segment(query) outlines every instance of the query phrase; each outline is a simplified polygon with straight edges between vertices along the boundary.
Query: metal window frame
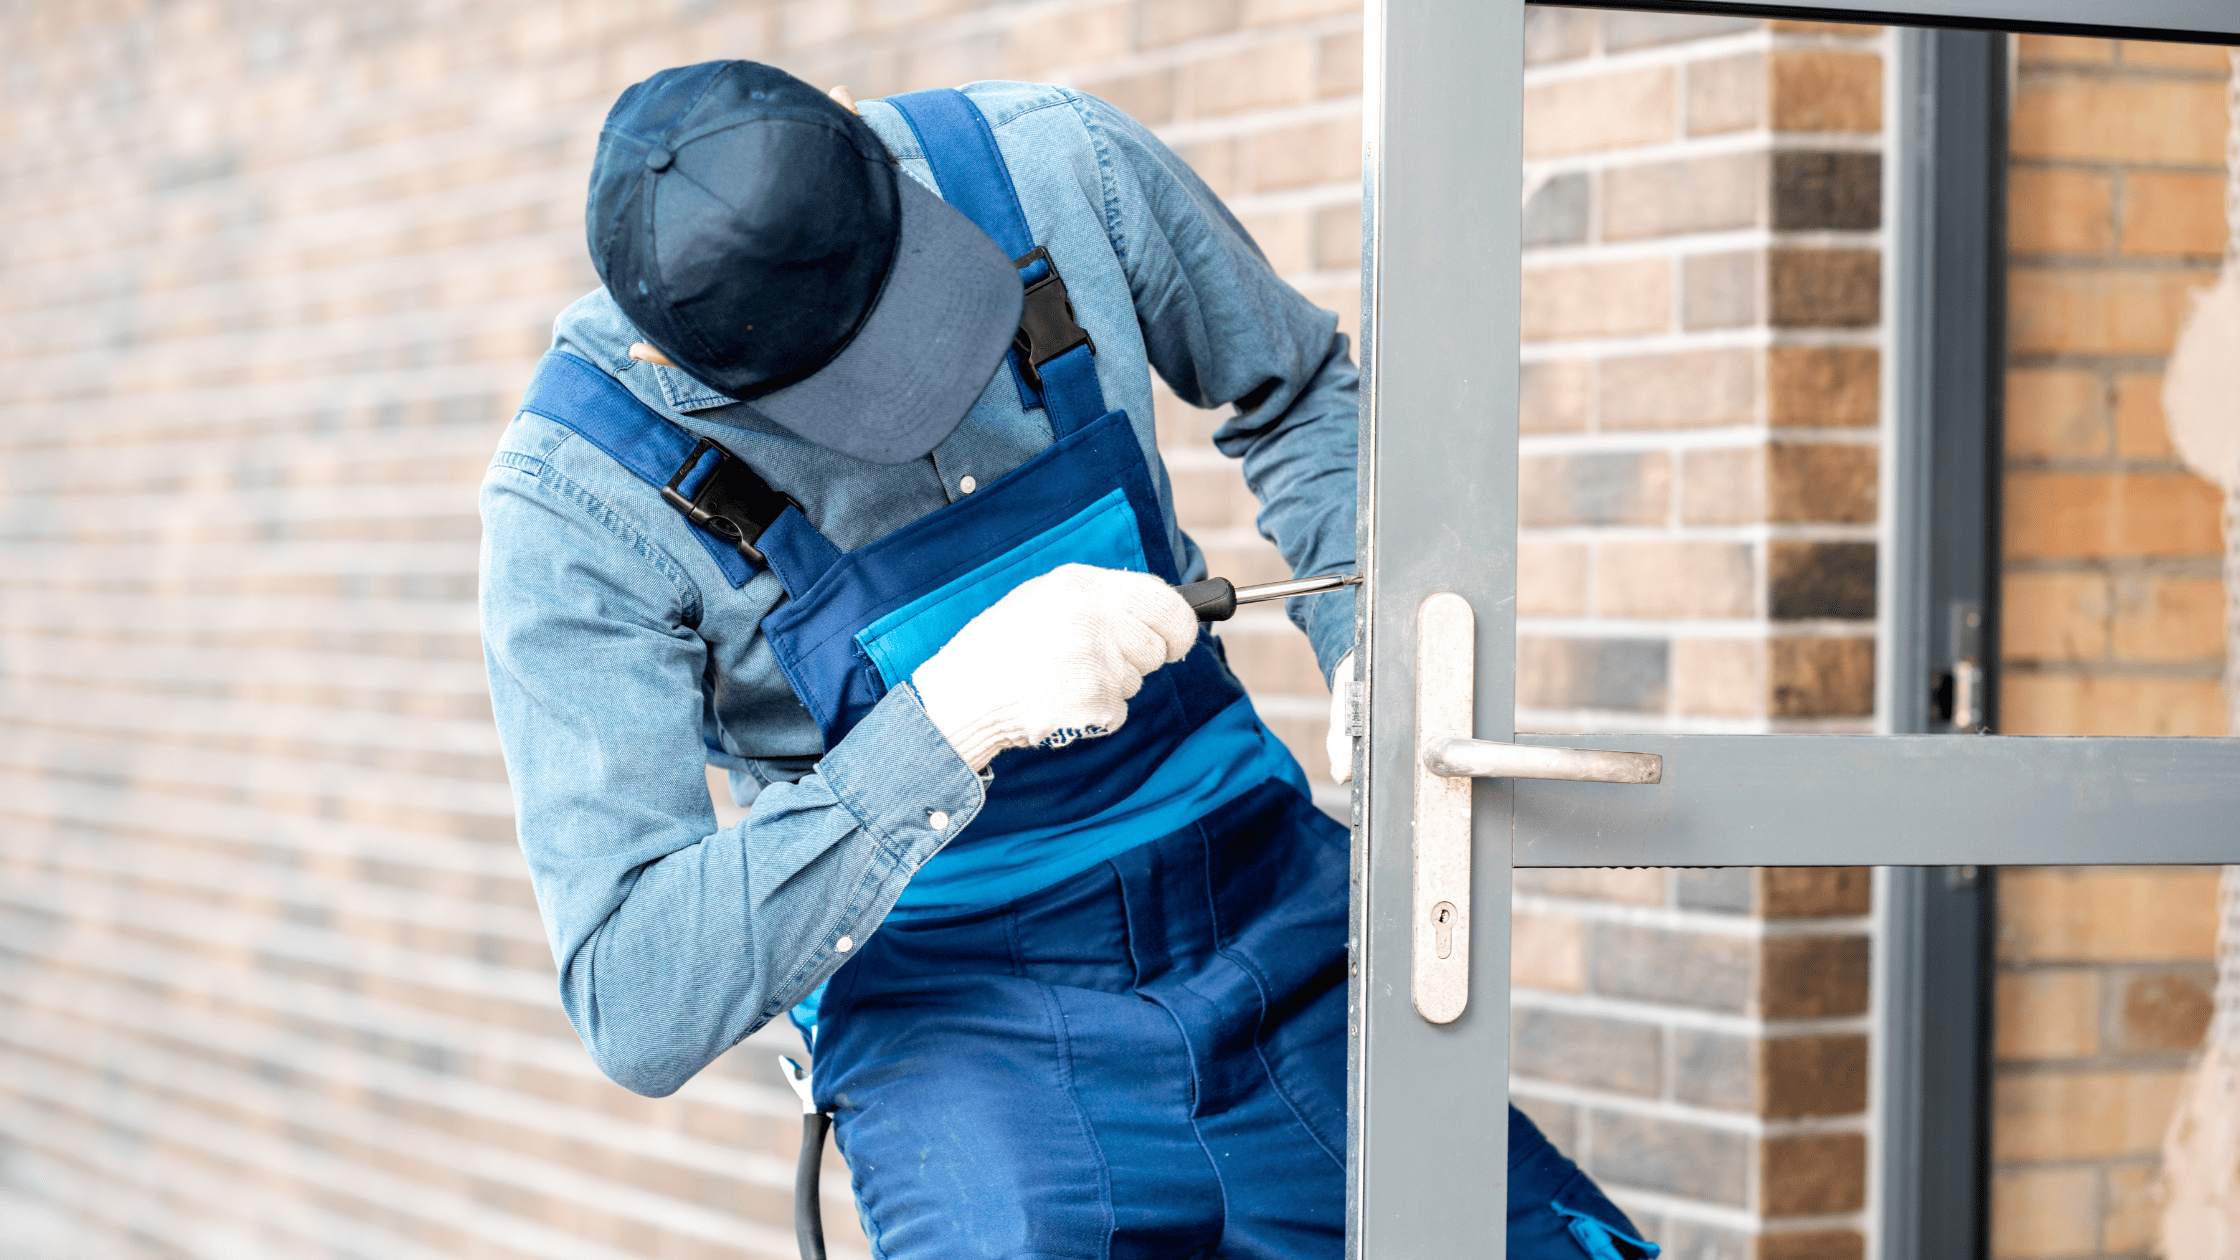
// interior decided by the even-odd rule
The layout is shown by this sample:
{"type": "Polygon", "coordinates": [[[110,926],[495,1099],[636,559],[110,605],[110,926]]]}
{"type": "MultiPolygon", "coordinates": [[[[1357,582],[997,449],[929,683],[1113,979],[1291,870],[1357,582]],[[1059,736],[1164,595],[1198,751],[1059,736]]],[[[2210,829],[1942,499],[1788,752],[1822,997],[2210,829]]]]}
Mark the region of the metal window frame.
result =
{"type": "MultiPolygon", "coordinates": [[[[1831,836],[1817,853],[1855,856],[1871,838],[1877,858],[1900,865],[2109,859],[2013,839],[2029,820],[1996,813],[1936,820],[1947,835],[1974,821],[1968,853],[1902,840],[1907,802],[1835,800],[1754,773],[1746,737],[1565,737],[1564,743],[1657,751],[1685,771],[1625,798],[1581,784],[1475,782],[1474,959],[1480,994],[1460,1020],[1435,1027],[1416,1017],[1408,999],[1414,686],[1411,619],[1434,591],[1459,592],[1477,611],[1476,735],[1513,740],[1517,360],[1502,348],[1518,342],[1522,92],[1502,76],[1523,65],[1523,0],[1371,0],[1365,25],[1362,552],[1372,579],[1361,591],[1358,632],[1371,735],[1357,744],[1349,1028],[1348,1255],[1359,1257],[1505,1255],[1508,917],[1511,859],[1534,865],[1812,864],[1816,856],[1748,832],[1766,810],[1718,816],[1721,792],[1762,791],[1831,836]],[[1700,836],[1675,838],[1663,824],[1676,816],[1701,820],[1700,836]],[[1388,496],[1380,464],[1409,474],[1388,496]]],[[[2227,0],[1883,0],[1879,4],[1668,0],[1596,7],[2240,44],[2240,5],[2227,0]]],[[[2095,741],[2044,741],[2042,814],[2070,822],[2078,811],[2137,819],[2139,799],[2065,799],[2060,789],[2081,772],[2093,783],[2121,783],[2109,765],[2133,759],[2154,782],[2196,781],[2203,796],[2144,809],[2176,816],[2240,796],[2240,772],[2228,749],[2119,747],[2095,741]]],[[[1954,802],[1996,759],[1970,769],[1972,740],[1883,737],[1871,756],[1917,759],[1926,799],[1954,802]]],[[[2177,838],[2131,860],[2222,860],[2212,845],[2177,838]]],[[[1841,761],[1849,737],[1816,737],[1814,755],[1841,761]]]]}

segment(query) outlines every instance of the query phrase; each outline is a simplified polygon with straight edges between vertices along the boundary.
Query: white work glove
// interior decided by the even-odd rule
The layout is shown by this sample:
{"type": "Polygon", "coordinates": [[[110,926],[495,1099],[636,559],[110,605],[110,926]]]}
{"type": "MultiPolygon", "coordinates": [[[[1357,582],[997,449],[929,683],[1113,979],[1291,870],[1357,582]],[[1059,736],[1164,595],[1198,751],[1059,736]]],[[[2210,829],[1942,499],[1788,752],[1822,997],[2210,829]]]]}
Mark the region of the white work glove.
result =
{"type": "Polygon", "coordinates": [[[1347,711],[1347,697],[1354,670],[1354,654],[1350,649],[1334,669],[1331,678],[1331,705],[1329,729],[1326,738],[1326,750],[1329,760],[1332,778],[1339,784],[1350,783],[1352,769],[1353,737],[1348,734],[1347,711]]]}
{"type": "Polygon", "coordinates": [[[1069,564],[1021,584],[968,623],[910,679],[930,719],[966,763],[978,772],[1004,748],[1057,745],[1108,733],[1125,723],[1127,700],[1139,691],[1145,675],[1186,655],[1197,638],[1198,623],[1193,609],[1170,585],[1149,574],[1069,564]]]}

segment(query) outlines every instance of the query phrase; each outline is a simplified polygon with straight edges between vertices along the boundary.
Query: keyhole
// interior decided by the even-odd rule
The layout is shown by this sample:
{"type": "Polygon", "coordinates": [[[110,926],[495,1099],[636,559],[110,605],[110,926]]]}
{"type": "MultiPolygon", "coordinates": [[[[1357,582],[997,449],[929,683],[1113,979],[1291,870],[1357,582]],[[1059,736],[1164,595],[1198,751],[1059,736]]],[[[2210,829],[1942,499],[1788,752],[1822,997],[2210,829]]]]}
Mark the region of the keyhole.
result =
{"type": "Polygon", "coordinates": [[[1453,924],[1457,914],[1457,908],[1453,903],[1441,901],[1433,907],[1435,954],[1442,959],[1450,958],[1453,948],[1453,924]]]}

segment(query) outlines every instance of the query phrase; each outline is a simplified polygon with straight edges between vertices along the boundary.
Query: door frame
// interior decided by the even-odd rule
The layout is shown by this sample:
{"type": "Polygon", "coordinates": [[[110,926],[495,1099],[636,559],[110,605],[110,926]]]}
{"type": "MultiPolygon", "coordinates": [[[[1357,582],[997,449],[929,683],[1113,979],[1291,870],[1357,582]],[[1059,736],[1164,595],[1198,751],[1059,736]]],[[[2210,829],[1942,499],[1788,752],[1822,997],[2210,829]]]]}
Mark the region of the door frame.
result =
{"type": "MultiPolygon", "coordinates": [[[[1513,352],[1519,329],[1522,91],[1506,68],[1523,66],[1523,0],[1371,0],[1366,25],[1360,553],[1366,562],[1357,629],[1368,737],[1356,742],[1349,999],[1348,1253],[1362,1258],[1505,1255],[1509,904],[1512,859],[1536,865],[1709,865],[2199,861],[2238,857],[2179,842],[2117,853],[2094,845],[2033,846],[1999,834],[2010,819],[1979,801],[2014,763],[2001,738],[1782,736],[1617,736],[1530,741],[1662,752],[1668,775],[1659,787],[1474,779],[1471,960],[1476,995],[1459,1019],[1432,1025],[1410,1003],[1416,610],[1434,592],[1460,593],[1476,612],[1475,736],[1513,742],[1518,365],[1513,352]],[[1889,844],[1856,824],[1803,852],[1757,824],[1768,801],[1800,818],[1828,812],[1809,774],[1800,786],[1769,774],[1746,800],[1712,782],[1748,778],[1775,745],[1746,740],[1787,742],[1783,756],[1906,760],[1937,789],[1907,810],[1949,836],[1973,826],[1971,853],[1934,843],[1889,844]],[[1692,808],[1725,816],[1676,852],[1663,827],[1692,808]]],[[[1668,0],[1600,7],[2240,44],[2240,4],[2217,0],[1887,0],[1869,5],[1792,0],[1780,5],[1668,0]]],[[[2240,742],[2186,740],[2033,741],[2024,762],[2044,765],[2040,794],[2071,784],[2195,783],[2208,798],[2240,799],[2240,742]]],[[[2082,801],[2105,822],[2194,817],[2204,803],[2119,792],[2082,801]]],[[[2039,796],[2033,812],[2074,824],[2077,803],[2039,796]]]]}

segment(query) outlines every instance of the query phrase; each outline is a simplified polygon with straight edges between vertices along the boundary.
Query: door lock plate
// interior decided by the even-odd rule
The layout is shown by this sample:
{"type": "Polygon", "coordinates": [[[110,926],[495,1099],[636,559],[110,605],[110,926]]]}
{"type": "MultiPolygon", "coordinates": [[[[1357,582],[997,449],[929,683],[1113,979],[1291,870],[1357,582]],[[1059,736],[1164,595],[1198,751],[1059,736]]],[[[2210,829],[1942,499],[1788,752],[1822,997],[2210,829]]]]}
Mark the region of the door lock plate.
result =
{"type": "MultiPolygon", "coordinates": [[[[1434,1024],[1451,1023],[1463,1013],[1469,996],[1472,779],[1438,774],[1420,754],[1415,760],[1411,997],[1418,1014],[1434,1024]]],[[[1418,640],[1417,749],[1422,750],[1445,738],[1468,738],[1474,730],[1475,618],[1469,603],[1456,593],[1442,592],[1429,596],[1419,608],[1418,640]]]]}

